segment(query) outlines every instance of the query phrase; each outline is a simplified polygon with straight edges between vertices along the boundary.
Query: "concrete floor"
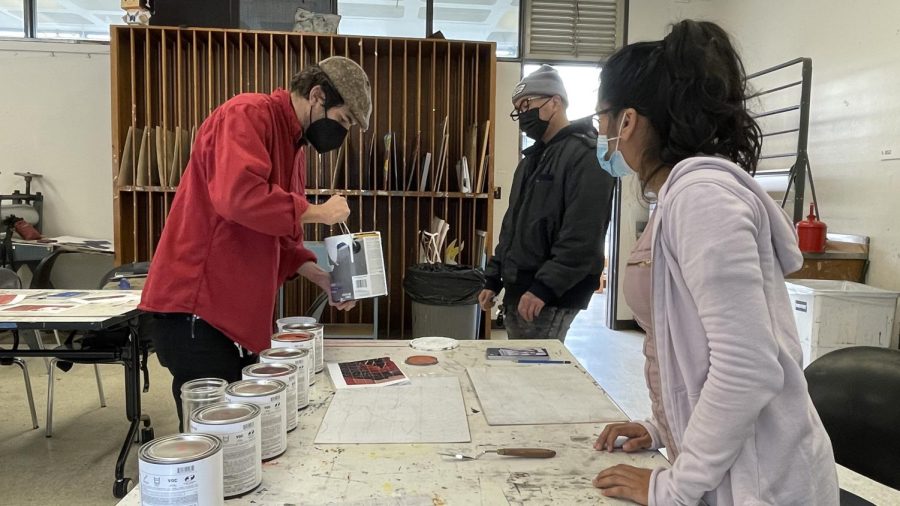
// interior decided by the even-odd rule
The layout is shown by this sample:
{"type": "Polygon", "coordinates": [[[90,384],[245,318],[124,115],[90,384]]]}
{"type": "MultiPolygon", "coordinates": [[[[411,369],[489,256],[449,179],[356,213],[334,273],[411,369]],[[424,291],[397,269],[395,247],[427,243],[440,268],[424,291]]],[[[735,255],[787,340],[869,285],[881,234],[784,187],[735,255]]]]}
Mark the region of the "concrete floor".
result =
{"type": "MultiPolygon", "coordinates": [[[[69,372],[56,374],[53,438],[45,438],[47,376],[43,360],[35,359],[28,362],[40,428],[32,431],[21,371],[16,367],[0,366],[0,505],[114,505],[117,501],[112,495],[112,480],[115,461],[127,428],[124,412],[124,389],[121,365],[100,366],[108,405],[100,409],[92,365],[75,365],[69,372]]],[[[597,294],[588,310],[580,314],[569,333],[566,345],[584,366],[632,418],[645,418],[649,412],[649,401],[643,377],[642,334],[635,332],[614,332],[604,327],[605,298],[597,294]]],[[[142,398],[144,412],[151,416],[157,436],[177,432],[177,419],[170,391],[171,375],[151,356],[150,372],[151,388],[142,398]]],[[[136,459],[131,455],[125,475],[133,477],[137,475],[136,459]]],[[[496,338],[505,338],[504,332],[497,332],[496,338]]]]}

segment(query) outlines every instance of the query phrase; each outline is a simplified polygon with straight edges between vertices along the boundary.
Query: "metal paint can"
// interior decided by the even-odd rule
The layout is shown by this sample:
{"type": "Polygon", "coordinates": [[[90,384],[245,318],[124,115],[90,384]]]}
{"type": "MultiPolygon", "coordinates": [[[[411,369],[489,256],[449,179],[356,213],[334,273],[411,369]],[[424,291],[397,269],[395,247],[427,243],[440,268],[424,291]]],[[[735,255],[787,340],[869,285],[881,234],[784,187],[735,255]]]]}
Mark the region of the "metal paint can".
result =
{"type": "Polygon", "coordinates": [[[318,323],[316,319],[312,317],[306,316],[293,316],[291,317],[284,317],[276,320],[276,324],[279,331],[283,331],[287,325],[296,324],[301,324],[318,323]]]}
{"type": "Polygon", "coordinates": [[[317,323],[304,322],[302,323],[293,323],[285,325],[282,330],[285,332],[295,332],[300,331],[313,333],[316,339],[315,344],[316,350],[315,357],[316,361],[315,366],[315,372],[318,373],[324,370],[324,325],[317,323]]]}
{"type": "Polygon", "coordinates": [[[192,505],[224,505],[223,482],[223,445],[221,440],[214,435],[199,433],[178,434],[157,438],[143,445],[139,451],[139,466],[141,501],[142,506],[166,506],[175,504],[192,505]]]}
{"type": "Polygon", "coordinates": [[[308,376],[311,371],[309,363],[310,354],[308,350],[297,348],[272,348],[260,352],[259,357],[261,363],[289,363],[294,365],[298,368],[297,377],[297,407],[299,411],[309,406],[309,381],[308,376]]]}
{"type": "Polygon", "coordinates": [[[285,406],[286,412],[286,430],[289,432],[297,428],[298,424],[297,405],[297,396],[298,368],[292,364],[286,363],[257,363],[245,367],[242,371],[243,379],[267,378],[280,380],[286,383],[287,387],[286,392],[285,406]]]}
{"type": "Polygon", "coordinates": [[[223,442],[223,460],[224,494],[226,499],[236,497],[254,491],[262,482],[261,426],[261,410],[257,405],[246,403],[220,403],[199,408],[192,414],[190,425],[192,433],[214,434],[223,442]]]}
{"type": "Polygon", "coordinates": [[[272,379],[251,379],[234,382],[226,388],[226,397],[229,403],[250,403],[259,407],[261,411],[261,443],[262,461],[270,460],[278,457],[284,453],[287,447],[286,418],[286,392],[287,386],[283,381],[272,379]]]}
{"type": "Polygon", "coordinates": [[[184,420],[183,429],[187,432],[189,429],[191,417],[194,410],[201,407],[213,404],[220,403],[225,401],[225,389],[229,383],[225,380],[220,378],[201,378],[186,382],[182,385],[181,390],[182,418],[184,420]]]}
{"type": "Polygon", "coordinates": [[[315,384],[316,380],[316,376],[314,372],[314,367],[317,359],[315,334],[303,331],[287,331],[274,334],[271,338],[271,348],[300,348],[308,351],[310,355],[309,363],[311,368],[309,372],[309,386],[315,384]]]}

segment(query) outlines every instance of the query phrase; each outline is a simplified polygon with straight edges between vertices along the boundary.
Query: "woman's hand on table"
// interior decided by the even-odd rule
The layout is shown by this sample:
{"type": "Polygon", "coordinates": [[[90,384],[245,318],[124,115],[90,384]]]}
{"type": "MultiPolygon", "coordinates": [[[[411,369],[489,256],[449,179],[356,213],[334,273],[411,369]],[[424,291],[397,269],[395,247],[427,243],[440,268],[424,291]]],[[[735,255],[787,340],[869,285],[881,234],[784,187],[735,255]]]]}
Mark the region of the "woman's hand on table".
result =
{"type": "Polygon", "coordinates": [[[638,423],[630,422],[625,423],[614,423],[606,425],[594,444],[595,449],[601,451],[605,450],[610,452],[614,451],[616,439],[621,436],[628,438],[626,442],[622,445],[622,449],[626,452],[635,452],[651,448],[652,444],[652,437],[644,426],[638,423]]]}
{"type": "Polygon", "coordinates": [[[624,464],[620,464],[601,471],[593,480],[593,485],[602,490],[602,494],[607,497],[625,498],[641,505],[648,505],[649,487],[652,473],[651,469],[639,468],[624,464]]]}

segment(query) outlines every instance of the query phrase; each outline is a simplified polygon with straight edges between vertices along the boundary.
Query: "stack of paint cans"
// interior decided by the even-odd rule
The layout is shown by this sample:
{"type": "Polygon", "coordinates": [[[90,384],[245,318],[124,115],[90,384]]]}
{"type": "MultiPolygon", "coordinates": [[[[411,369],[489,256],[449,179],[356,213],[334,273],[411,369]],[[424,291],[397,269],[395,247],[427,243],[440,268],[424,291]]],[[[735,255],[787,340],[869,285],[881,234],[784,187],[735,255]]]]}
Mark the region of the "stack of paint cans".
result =
{"type": "Polygon", "coordinates": [[[309,375],[311,372],[311,368],[309,364],[310,355],[309,351],[298,348],[272,348],[259,353],[260,363],[286,363],[294,365],[298,369],[297,374],[297,407],[299,411],[305,408],[309,405],[309,375]]]}
{"type": "Polygon", "coordinates": [[[191,433],[213,434],[221,440],[223,445],[223,463],[224,495],[226,499],[241,496],[254,490],[262,483],[262,461],[261,410],[257,405],[246,403],[220,403],[199,408],[193,412],[190,423],[191,433]]]}
{"type": "Polygon", "coordinates": [[[309,377],[309,385],[312,386],[315,382],[314,364],[317,359],[315,347],[316,342],[314,334],[307,332],[298,331],[294,332],[281,332],[274,334],[271,338],[271,348],[299,348],[307,351],[310,356],[309,362],[310,366],[309,377]]]}
{"type": "Polygon", "coordinates": [[[142,506],[153,506],[181,504],[192,504],[218,506],[224,505],[223,474],[223,442],[214,435],[199,433],[191,434],[178,434],[155,439],[143,445],[139,451],[139,469],[142,506]]]}
{"type": "Polygon", "coordinates": [[[276,458],[284,453],[287,447],[287,386],[285,382],[275,379],[250,379],[231,383],[226,389],[226,398],[229,403],[249,403],[258,406],[261,411],[261,431],[262,461],[266,461],[276,458]]]}
{"type": "Polygon", "coordinates": [[[193,411],[201,407],[213,404],[220,403],[225,401],[225,390],[228,384],[226,380],[218,378],[202,378],[183,383],[181,390],[182,418],[184,421],[184,425],[183,429],[187,432],[193,411]]]}
{"type": "Polygon", "coordinates": [[[286,425],[287,433],[294,430],[298,427],[297,402],[297,397],[298,369],[295,365],[287,363],[257,363],[245,367],[242,371],[243,379],[275,379],[283,381],[287,386],[285,393],[286,425]]]}
{"type": "Polygon", "coordinates": [[[315,365],[314,369],[316,373],[322,372],[324,368],[324,325],[317,323],[314,318],[304,317],[307,320],[294,323],[289,323],[281,327],[282,332],[307,332],[315,335],[315,365]]]}

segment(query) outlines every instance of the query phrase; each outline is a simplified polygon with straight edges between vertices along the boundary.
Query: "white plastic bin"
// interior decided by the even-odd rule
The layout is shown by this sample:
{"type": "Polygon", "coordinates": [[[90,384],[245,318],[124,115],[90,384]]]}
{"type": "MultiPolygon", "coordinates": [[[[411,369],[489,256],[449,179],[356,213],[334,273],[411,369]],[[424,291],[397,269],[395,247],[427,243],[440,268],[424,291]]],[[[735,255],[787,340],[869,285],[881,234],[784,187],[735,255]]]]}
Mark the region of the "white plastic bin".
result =
{"type": "Polygon", "coordinates": [[[890,347],[898,293],[848,281],[814,280],[790,280],[786,285],[790,296],[803,354],[803,367],[828,352],[852,346],[867,346],[890,347]]]}

